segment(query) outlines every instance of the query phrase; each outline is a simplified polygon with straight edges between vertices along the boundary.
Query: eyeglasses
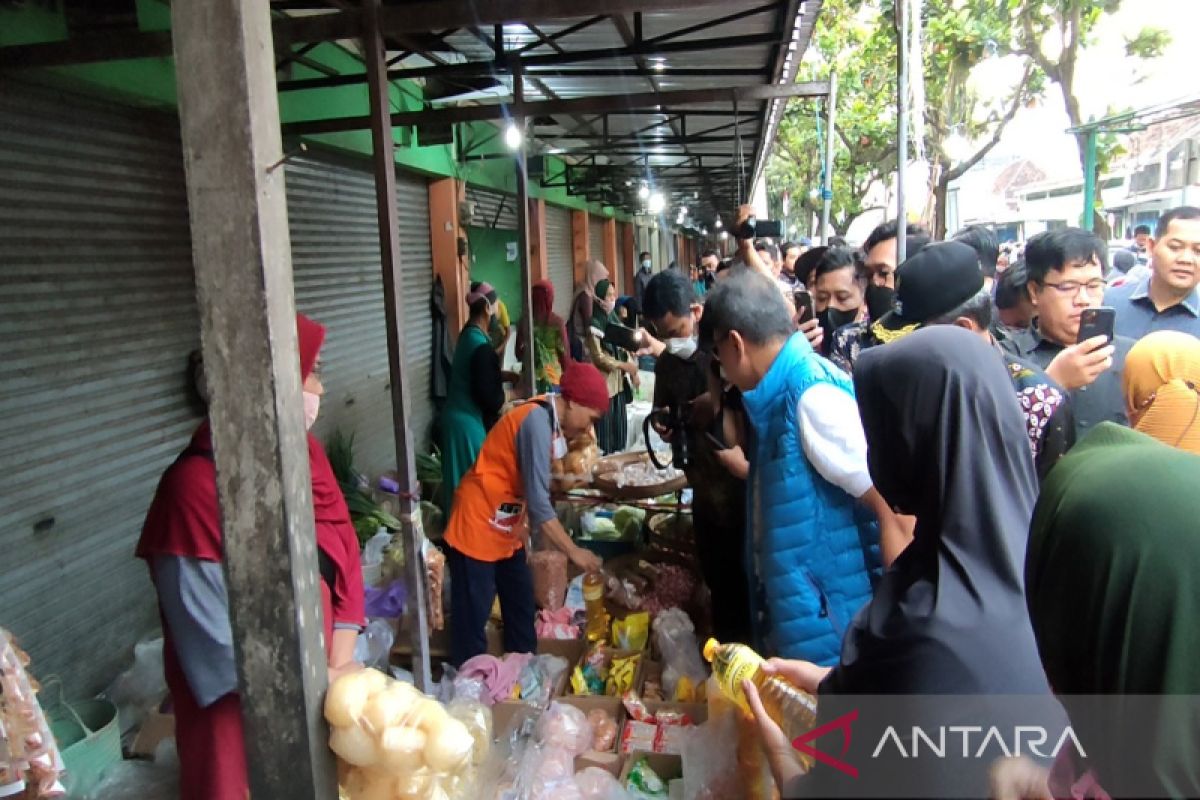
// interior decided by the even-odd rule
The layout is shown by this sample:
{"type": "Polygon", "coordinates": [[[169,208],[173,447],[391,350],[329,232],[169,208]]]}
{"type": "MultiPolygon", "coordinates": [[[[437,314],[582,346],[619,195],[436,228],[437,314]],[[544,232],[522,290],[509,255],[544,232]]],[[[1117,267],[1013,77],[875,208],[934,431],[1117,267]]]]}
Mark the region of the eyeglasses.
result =
{"type": "Polygon", "coordinates": [[[1060,283],[1052,283],[1046,282],[1041,285],[1053,288],[1061,295],[1067,297],[1073,297],[1078,296],[1081,290],[1085,289],[1089,295],[1097,295],[1102,293],[1108,284],[1102,278],[1084,283],[1073,281],[1068,281],[1060,283]]]}

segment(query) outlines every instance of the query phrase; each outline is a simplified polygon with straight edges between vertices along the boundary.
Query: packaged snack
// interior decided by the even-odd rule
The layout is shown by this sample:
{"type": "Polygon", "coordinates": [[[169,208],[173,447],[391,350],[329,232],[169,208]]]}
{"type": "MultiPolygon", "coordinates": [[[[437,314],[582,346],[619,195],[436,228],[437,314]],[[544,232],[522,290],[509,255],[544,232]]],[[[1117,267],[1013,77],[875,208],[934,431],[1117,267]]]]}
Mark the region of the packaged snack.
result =
{"type": "Polygon", "coordinates": [[[654,721],[654,717],[649,711],[637,693],[631,690],[626,692],[622,697],[622,702],[627,712],[632,719],[639,721],[654,721]]]}
{"type": "Polygon", "coordinates": [[[627,720],[621,736],[620,752],[625,754],[635,751],[653,752],[658,734],[658,726],[652,722],[641,722],[637,720],[627,720]]]}
{"type": "Polygon", "coordinates": [[[611,696],[620,696],[632,689],[640,659],[640,653],[627,656],[613,658],[608,675],[605,688],[605,693],[611,696]]]}
{"type": "Polygon", "coordinates": [[[574,755],[579,755],[590,749],[593,739],[592,726],[584,712],[576,707],[553,701],[547,711],[542,714],[537,726],[537,736],[540,743],[549,747],[562,748],[574,755]]]}
{"type": "Polygon", "coordinates": [[[631,769],[626,780],[626,789],[635,800],[665,800],[668,796],[668,790],[666,784],[654,771],[649,765],[646,759],[642,758],[637,761],[631,769]]]}
{"type": "Polygon", "coordinates": [[[593,732],[592,750],[602,752],[611,752],[616,741],[617,733],[617,726],[615,718],[607,711],[603,709],[594,709],[586,715],[592,726],[593,732]]]}
{"type": "Polygon", "coordinates": [[[541,608],[553,611],[562,608],[566,595],[568,583],[567,575],[568,569],[568,560],[565,554],[556,550],[543,550],[532,553],[529,558],[529,565],[532,576],[535,603],[541,608]]]}
{"type": "Polygon", "coordinates": [[[624,650],[639,651],[644,650],[649,636],[650,617],[648,612],[638,612],[629,615],[622,619],[615,620],[612,625],[612,633],[614,642],[617,647],[624,650]]]}

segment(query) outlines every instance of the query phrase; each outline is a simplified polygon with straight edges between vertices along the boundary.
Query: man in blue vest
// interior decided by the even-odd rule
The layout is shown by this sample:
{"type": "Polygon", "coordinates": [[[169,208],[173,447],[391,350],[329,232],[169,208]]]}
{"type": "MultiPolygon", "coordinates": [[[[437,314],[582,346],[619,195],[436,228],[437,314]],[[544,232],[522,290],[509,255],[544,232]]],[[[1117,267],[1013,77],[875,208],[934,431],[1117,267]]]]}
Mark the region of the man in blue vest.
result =
{"type": "Polygon", "coordinates": [[[873,485],[867,464],[867,446],[849,377],[815,352],[803,333],[796,332],[790,311],[772,280],[754,269],[739,269],[707,296],[701,321],[701,343],[719,363],[725,378],[743,391],[744,407],[752,428],[749,456],[748,543],[756,644],[771,654],[830,666],[838,661],[843,632],[870,595],[880,568],[881,535],[885,560],[890,561],[909,540],[902,524],[873,485]]]}

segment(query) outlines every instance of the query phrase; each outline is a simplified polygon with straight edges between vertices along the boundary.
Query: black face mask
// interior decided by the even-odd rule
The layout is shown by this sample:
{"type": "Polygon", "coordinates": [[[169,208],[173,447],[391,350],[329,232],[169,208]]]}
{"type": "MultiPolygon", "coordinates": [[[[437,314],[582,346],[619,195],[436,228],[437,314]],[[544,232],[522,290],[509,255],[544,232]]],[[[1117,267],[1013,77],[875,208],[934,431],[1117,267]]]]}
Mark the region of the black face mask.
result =
{"type": "Polygon", "coordinates": [[[829,306],[816,317],[824,332],[824,341],[822,345],[822,351],[828,353],[832,344],[834,331],[855,321],[859,310],[855,309],[845,311],[829,306]]]}
{"type": "Polygon", "coordinates": [[[891,288],[872,284],[866,290],[865,300],[871,320],[876,321],[894,308],[895,298],[895,290],[891,288]]]}

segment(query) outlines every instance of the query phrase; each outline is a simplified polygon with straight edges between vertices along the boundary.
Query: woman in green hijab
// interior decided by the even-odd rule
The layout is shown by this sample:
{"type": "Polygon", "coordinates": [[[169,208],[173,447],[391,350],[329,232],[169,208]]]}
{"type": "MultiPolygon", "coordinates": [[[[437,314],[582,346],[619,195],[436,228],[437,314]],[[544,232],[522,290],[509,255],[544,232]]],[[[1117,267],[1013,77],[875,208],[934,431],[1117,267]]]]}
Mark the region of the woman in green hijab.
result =
{"type": "Polygon", "coordinates": [[[1027,598],[1041,659],[1052,688],[1064,704],[1087,758],[1083,763],[1057,763],[1048,785],[1054,797],[1072,797],[1070,789],[1099,788],[1110,797],[1200,797],[1200,608],[1200,456],[1173,449],[1145,435],[1110,423],[1102,423],[1059,462],[1043,485],[1033,518],[1026,565],[1027,598]],[[1114,695],[1096,701],[1078,695],[1114,695]],[[1132,694],[1173,697],[1131,698],[1132,694]]]}
{"type": "Polygon", "coordinates": [[[487,283],[476,284],[466,299],[470,316],[457,341],[451,371],[450,385],[441,418],[442,468],[442,504],[448,518],[458,484],[474,463],[488,431],[498,418],[505,399],[499,360],[491,345],[487,332],[497,299],[494,289],[487,283]]]}
{"type": "Polygon", "coordinates": [[[597,281],[592,306],[592,317],[589,334],[586,340],[586,348],[589,359],[605,376],[610,398],[609,412],[595,425],[598,445],[603,453],[607,454],[624,451],[627,441],[627,427],[626,408],[633,395],[629,383],[638,384],[637,366],[628,352],[605,341],[604,337],[609,323],[620,323],[615,313],[616,295],[615,288],[607,278],[597,281]]]}

